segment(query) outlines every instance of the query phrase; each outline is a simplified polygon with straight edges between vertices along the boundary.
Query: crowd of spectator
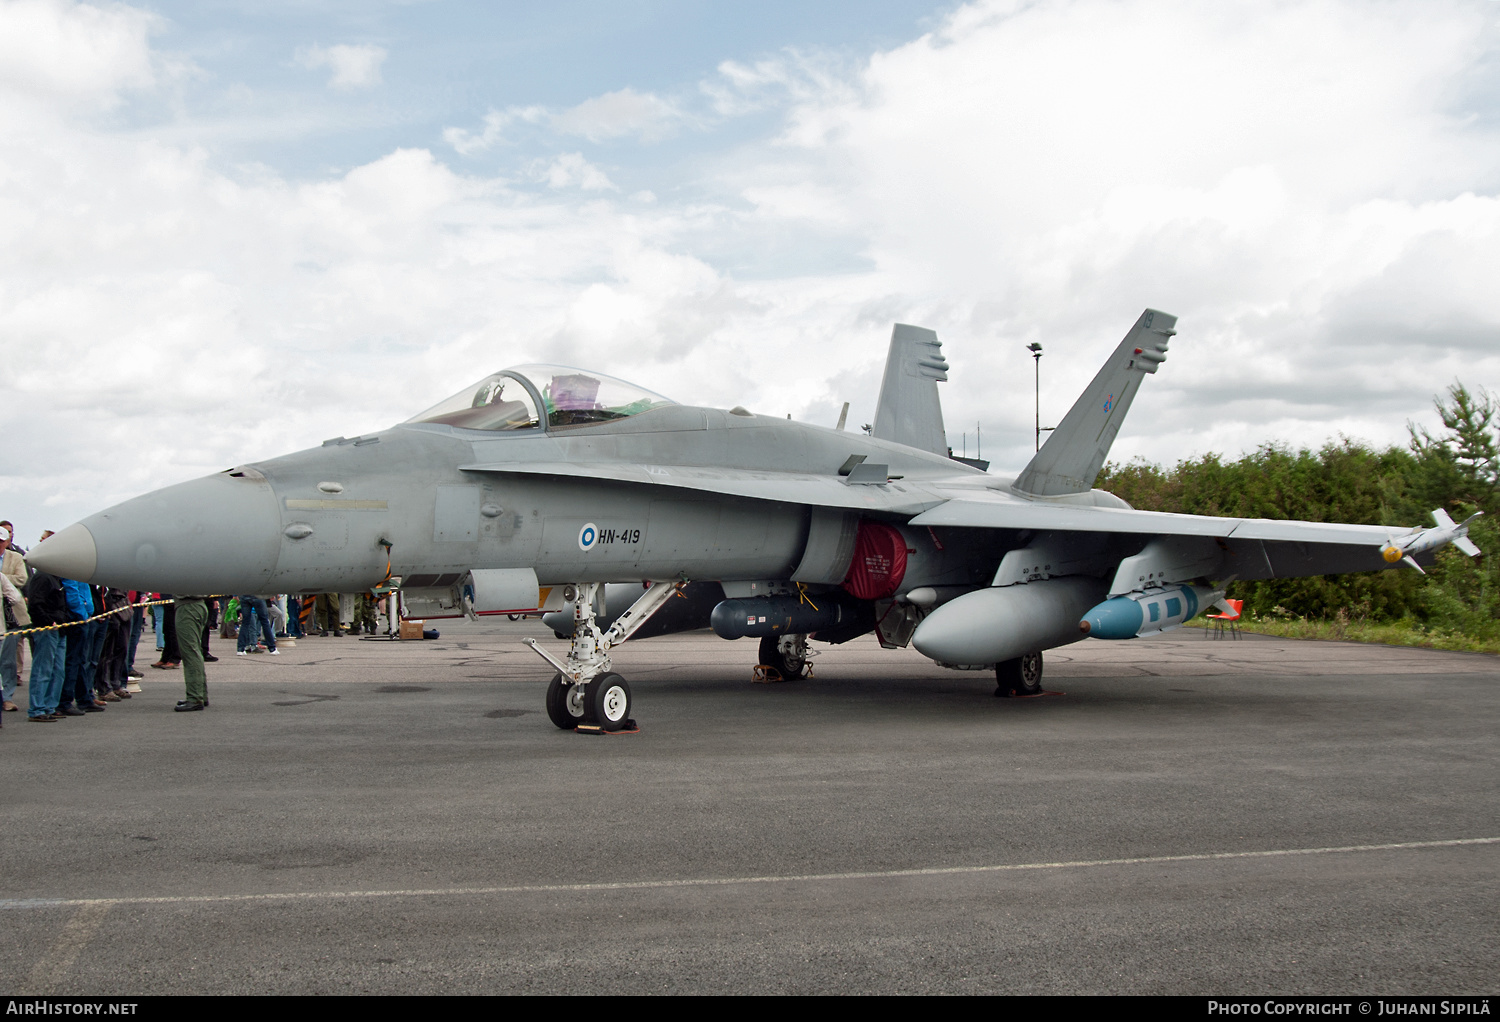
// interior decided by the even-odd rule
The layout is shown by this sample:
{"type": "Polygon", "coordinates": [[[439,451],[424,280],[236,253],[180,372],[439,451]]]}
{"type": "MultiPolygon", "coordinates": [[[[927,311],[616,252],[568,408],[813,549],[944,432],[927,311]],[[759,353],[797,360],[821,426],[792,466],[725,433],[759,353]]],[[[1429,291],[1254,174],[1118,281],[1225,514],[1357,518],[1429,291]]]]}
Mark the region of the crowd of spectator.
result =
{"type": "Polygon", "coordinates": [[[131,699],[144,675],[135,667],[136,653],[149,612],[158,657],[149,667],[165,671],[183,669],[187,698],[175,704],[178,711],[207,708],[208,704],[203,664],[219,661],[210,648],[211,631],[218,626],[221,638],[236,638],[236,656],[279,655],[278,639],[295,641],[313,632],[323,637],[377,632],[377,603],[370,594],[321,594],[313,596],[246,594],[229,597],[137,592],[61,579],[26,565],[25,550],[14,543],[12,523],[0,520],[0,601],[5,611],[0,627],[0,687],[3,691],[3,713],[20,712],[16,698],[30,654],[30,674],[26,681],[28,721],[47,723],[104,712],[110,704],[131,699]]]}

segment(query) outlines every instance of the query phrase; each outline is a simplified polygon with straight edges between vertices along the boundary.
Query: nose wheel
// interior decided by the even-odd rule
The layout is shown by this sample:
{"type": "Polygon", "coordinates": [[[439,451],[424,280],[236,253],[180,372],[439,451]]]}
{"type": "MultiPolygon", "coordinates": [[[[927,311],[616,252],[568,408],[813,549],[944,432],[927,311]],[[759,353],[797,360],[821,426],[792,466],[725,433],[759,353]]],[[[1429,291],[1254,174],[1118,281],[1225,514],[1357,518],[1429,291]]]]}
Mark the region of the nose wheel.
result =
{"type": "Polygon", "coordinates": [[[618,674],[607,672],[586,683],[573,683],[560,673],[555,675],[547,687],[546,704],[548,716],[554,725],[565,730],[573,730],[582,725],[594,725],[605,731],[617,731],[630,725],[632,699],[628,682],[618,674]]]}
{"type": "Polygon", "coordinates": [[[623,677],[613,673],[607,673],[598,676],[588,683],[582,701],[584,705],[587,722],[595,724],[607,731],[616,731],[626,727],[630,720],[631,696],[629,685],[623,677]]]}
{"type": "Polygon", "coordinates": [[[565,730],[572,730],[584,722],[586,717],[584,695],[586,686],[573,684],[559,672],[552,679],[548,686],[546,694],[546,708],[549,719],[558,727],[565,730]]]}

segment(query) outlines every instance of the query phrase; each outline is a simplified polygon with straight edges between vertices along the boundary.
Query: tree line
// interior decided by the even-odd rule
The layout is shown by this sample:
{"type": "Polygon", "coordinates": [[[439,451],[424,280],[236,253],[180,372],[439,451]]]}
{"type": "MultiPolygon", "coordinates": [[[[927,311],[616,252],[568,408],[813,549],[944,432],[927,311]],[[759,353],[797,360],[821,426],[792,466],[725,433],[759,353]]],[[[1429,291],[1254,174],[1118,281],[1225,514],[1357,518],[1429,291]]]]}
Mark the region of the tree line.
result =
{"type": "Polygon", "coordinates": [[[1409,443],[1379,449],[1345,436],[1316,450],[1268,444],[1232,462],[1212,453],[1166,468],[1140,461],[1107,465],[1096,484],[1144,510],[1208,515],[1394,526],[1431,525],[1430,510],[1443,507],[1459,522],[1478,509],[1486,514],[1471,525],[1470,537],[1488,556],[1474,561],[1450,547],[1441,551],[1425,577],[1410,568],[1348,575],[1230,583],[1229,597],[1243,600],[1249,616],[1408,622],[1418,628],[1449,630],[1487,639],[1500,635],[1500,399],[1482,388],[1475,394],[1457,382],[1433,401],[1442,427],[1436,432],[1409,422],[1409,443]]]}

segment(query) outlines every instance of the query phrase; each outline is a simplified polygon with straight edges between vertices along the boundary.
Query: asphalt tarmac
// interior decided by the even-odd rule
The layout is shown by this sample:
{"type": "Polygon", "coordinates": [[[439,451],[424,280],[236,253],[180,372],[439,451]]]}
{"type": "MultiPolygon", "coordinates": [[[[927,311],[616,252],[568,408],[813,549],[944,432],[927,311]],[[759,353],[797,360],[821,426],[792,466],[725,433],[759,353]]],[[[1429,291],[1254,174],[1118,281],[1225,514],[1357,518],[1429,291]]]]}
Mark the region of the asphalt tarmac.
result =
{"type": "Polygon", "coordinates": [[[277,656],[226,657],[210,667],[210,710],[174,715],[179,673],[145,670],[144,693],[103,713],[44,725],[5,715],[0,853],[0,987],[17,994],[286,993],[1213,993],[1494,994],[1500,946],[1500,659],[1478,655],[1258,638],[1212,641],[1193,629],[1133,642],[1090,641],[1047,654],[1046,696],[996,700],[992,676],[942,670],[911,651],[881,651],[871,637],[822,652],[811,681],[751,685],[755,646],[698,633],[627,643],[615,661],[633,687],[641,733],[597,738],[555,729],[541,707],[549,668],[518,640],[530,634],[562,647],[538,622],[440,622],[441,640],[403,643],[307,638],[277,656]]]}

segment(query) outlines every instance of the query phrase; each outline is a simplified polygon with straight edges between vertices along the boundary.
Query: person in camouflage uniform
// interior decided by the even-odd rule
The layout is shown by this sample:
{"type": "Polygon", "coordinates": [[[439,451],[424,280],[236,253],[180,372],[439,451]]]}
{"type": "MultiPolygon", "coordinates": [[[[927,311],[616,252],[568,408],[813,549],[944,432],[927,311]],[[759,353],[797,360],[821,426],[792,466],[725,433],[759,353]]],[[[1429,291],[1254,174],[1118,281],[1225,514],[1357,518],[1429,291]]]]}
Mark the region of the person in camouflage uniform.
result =
{"type": "Polygon", "coordinates": [[[335,637],[342,636],[343,632],[340,617],[340,606],[339,595],[335,593],[320,593],[315,598],[315,618],[319,629],[318,634],[327,637],[331,631],[335,637]]]}
{"type": "Polygon", "coordinates": [[[376,601],[370,592],[356,595],[353,620],[351,631],[356,634],[362,629],[369,635],[375,635],[377,631],[376,601]]]}

